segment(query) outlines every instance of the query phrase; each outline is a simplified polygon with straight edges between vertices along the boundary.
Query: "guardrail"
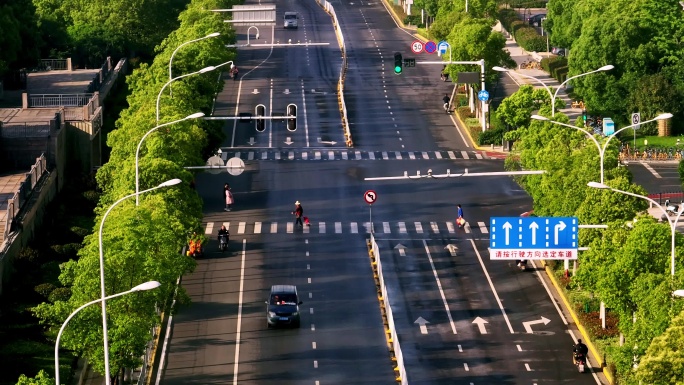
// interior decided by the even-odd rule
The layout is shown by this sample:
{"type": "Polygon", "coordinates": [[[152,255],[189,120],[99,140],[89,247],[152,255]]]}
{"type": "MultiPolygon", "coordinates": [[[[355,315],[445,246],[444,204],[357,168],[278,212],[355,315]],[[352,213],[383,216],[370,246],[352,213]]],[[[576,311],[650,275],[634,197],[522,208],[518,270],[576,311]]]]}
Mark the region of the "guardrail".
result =
{"type": "Polygon", "coordinates": [[[342,64],[339,78],[337,86],[338,96],[338,102],[342,119],[342,124],[347,147],[354,147],[348,122],[346,105],[344,95],[344,83],[346,78],[346,74],[348,66],[346,55],[346,48],[343,34],[341,32],[338,20],[333,6],[326,0],[316,0],[317,2],[332,18],[336,36],[341,50],[342,58],[342,64]]]}
{"type": "Polygon", "coordinates": [[[7,214],[5,219],[4,238],[6,239],[10,232],[12,223],[29,199],[33,190],[40,179],[47,171],[47,161],[45,156],[43,153],[36,161],[27,174],[25,180],[20,185],[19,189],[7,203],[7,214]]]}
{"type": "Polygon", "coordinates": [[[86,93],[84,94],[29,94],[28,106],[29,108],[48,107],[78,107],[87,105],[94,95],[91,93],[86,93]]]}
{"type": "Polygon", "coordinates": [[[384,304],[388,326],[390,332],[392,348],[394,352],[397,367],[399,374],[400,383],[403,385],[408,385],[408,381],[399,340],[393,320],[393,315],[384,280],[379,248],[374,238],[374,234],[371,234],[371,246],[377,267],[377,273],[380,284],[381,294],[384,300],[384,304]]]}

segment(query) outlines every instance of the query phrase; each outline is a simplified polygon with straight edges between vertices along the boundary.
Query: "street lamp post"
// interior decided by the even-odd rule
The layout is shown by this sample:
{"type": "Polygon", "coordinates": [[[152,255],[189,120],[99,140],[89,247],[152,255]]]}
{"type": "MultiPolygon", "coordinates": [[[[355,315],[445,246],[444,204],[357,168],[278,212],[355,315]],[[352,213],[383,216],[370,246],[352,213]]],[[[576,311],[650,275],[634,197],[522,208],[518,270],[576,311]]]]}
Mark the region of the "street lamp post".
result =
{"type": "Polygon", "coordinates": [[[107,217],[114,207],[126,199],[161,188],[176,185],[182,182],[180,179],[172,179],[162,183],[158,186],[128,195],[120,199],[110,206],[103,216],[99,230],[99,252],[100,278],[102,309],[103,337],[104,335],[104,359],[106,376],[105,377],[106,385],[110,385],[109,351],[108,346],[108,334],[106,308],[106,298],[105,287],[104,266],[103,243],[102,237],[104,224],[107,217]]]}
{"type": "Polygon", "coordinates": [[[182,47],[188,44],[199,41],[209,38],[216,37],[220,35],[220,33],[216,32],[210,34],[203,37],[188,41],[181,44],[174,50],[171,56],[169,63],[169,80],[173,79],[172,78],[172,62],[175,55],[178,50],[182,47]]]}
{"type": "MultiPolygon", "coordinates": [[[[545,82],[533,76],[520,73],[517,73],[517,75],[534,80],[540,83],[546,90],[551,98],[555,97],[554,96],[553,92],[551,90],[545,82]]],[[[507,73],[511,71],[511,70],[498,66],[493,66],[492,69],[499,72],[505,72],[507,73]]]]}
{"type": "Polygon", "coordinates": [[[670,113],[663,113],[650,120],[644,121],[646,122],[631,125],[621,128],[612,134],[607,136],[607,140],[601,146],[596,138],[589,132],[583,128],[574,126],[556,121],[551,120],[543,116],[537,115],[532,115],[531,118],[536,120],[547,121],[559,125],[579,130],[586,134],[594,143],[599,151],[600,159],[600,183],[604,184],[604,157],[607,146],[611,139],[617,135],[620,132],[626,129],[638,126],[655,121],[671,118],[673,115],[670,113]]]}
{"type": "MultiPolygon", "coordinates": [[[[557,97],[558,93],[562,87],[571,80],[584,76],[598,72],[611,70],[615,67],[612,65],[607,65],[595,70],[588,72],[576,75],[568,78],[559,85],[556,90],[551,96],[552,110],[552,116],[555,116],[555,101],[557,97]]],[[[536,80],[545,86],[546,90],[551,94],[548,86],[541,80],[531,76],[519,73],[517,74],[527,78],[531,78],[536,80]]],[[[493,70],[501,72],[508,72],[509,70],[502,67],[492,67],[493,70]]]]}
{"type": "Polygon", "coordinates": [[[171,122],[156,126],[147,132],[141,139],[138,145],[136,150],[135,165],[135,169],[136,199],[136,206],[140,205],[139,204],[139,154],[142,143],[147,136],[156,130],[162,127],[174,124],[186,120],[199,118],[204,116],[206,114],[200,112],[189,115],[185,118],[181,119],[171,122]]]}
{"type": "Polygon", "coordinates": [[[56,385],[60,385],[59,368],[59,343],[63,332],[70,319],[74,317],[79,312],[86,307],[99,302],[102,302],[104,308],[104,301],[138,291],[145,291],[154,289],[162,285],[156,281],[150,281],[134,287],[127,291],[112,295],[89,302],[81,306],[66,318],[57,335],[55,346],[55,375],[56,385]]]}
{"type": "Polygon", "coordinates": [[[613,188],[602,183],[593,182],[589,182],[588,186],[593,188],[606,189],[646,200],[658,207],[667,219],[671,230],[671,274],[674,278],[675,272],[675,245],[676,225],[680,217],[684,211],[684,204],[679,210],[674,220],[669,216],[665,208],[664,208],[654,200],[649,197],[613,188]]]}
{"type": "Polygon", "coordinates": [[[187,74],[182,75],[171,79],[166,83],[164,85],[161,89],[156,100],[156,123],[159,124],[159,112],[160,99],[163,92],[166,87],[174,81],[193,75],[205,73],[213,70],[218,68],[214,66],[210,66],[201,69],[201,70],[187,74]]]}

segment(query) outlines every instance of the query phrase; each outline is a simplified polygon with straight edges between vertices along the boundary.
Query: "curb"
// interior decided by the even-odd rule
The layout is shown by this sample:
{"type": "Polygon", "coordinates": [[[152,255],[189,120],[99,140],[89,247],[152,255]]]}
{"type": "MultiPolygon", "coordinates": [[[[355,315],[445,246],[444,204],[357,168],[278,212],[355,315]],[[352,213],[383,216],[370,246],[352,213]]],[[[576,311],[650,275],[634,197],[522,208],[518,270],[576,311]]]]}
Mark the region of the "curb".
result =
{"type": "Polygon", "coordinates": [[[598,352],[585,329],[582,325],[577,315],[566,298],[557,281],[554,273],[550,267],[546,263],[543,259],[541,263],[544,268],[547,275],[550,279],[553,285],[571,316],[580,333],[582,336],[591,352],[599,363],[603,373],[610,384],[614,385],[615,383],[612,373],[608,369],[605,360],[598,352]]]}

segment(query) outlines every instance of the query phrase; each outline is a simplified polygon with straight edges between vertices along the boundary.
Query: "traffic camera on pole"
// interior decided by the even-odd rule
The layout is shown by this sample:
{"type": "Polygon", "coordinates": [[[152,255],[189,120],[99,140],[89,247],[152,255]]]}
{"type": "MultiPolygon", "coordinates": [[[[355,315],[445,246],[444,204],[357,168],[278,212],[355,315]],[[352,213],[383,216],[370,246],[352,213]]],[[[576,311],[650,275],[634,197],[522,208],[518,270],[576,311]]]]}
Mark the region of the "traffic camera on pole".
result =
{"type": "Polygon", "coordinates": [[[297,127],[296,119],[297,111],[297,106],[294,104],[289,104],[287,107],[286,111],[287,119],[286,117],[287,123],[287,130],[292,132],[296,131],[297,127]]]}
{"type": "Polygon", "coordinates": [[[265,121],[263,118],[265,115],[265,106],[262,104],[258,104],[255,108],[255,114],[257,118],[255,124],[255,128],[257,132],[263,132],[265,129],[265,121]]]}
{"type": "Polygon", "coordinates": [[[402,73],[403,69],[403,58],[401,53],[397,52],[394,55],[394,73],[398,75],[402,73]]]}

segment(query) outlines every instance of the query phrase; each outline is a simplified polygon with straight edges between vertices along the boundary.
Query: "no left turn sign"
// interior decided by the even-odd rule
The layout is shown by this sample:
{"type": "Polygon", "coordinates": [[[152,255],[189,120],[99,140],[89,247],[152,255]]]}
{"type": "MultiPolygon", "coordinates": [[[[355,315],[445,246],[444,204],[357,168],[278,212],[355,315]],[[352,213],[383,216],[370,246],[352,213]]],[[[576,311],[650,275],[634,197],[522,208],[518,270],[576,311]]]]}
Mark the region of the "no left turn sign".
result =
{"type": "Polygon", "coordinates": [[[420,41],[414,41],[412,44],[411,49],[413,53],[418,54],[422,52],[423,52],[424,46],[422,42],[420,41]]]}
{"type": "Polygon", "coordinates": [[[364,201],[370,205],[374,203],[377,199],[377,193],[373,190],[369,190],[364,193],[364,201]]]}

